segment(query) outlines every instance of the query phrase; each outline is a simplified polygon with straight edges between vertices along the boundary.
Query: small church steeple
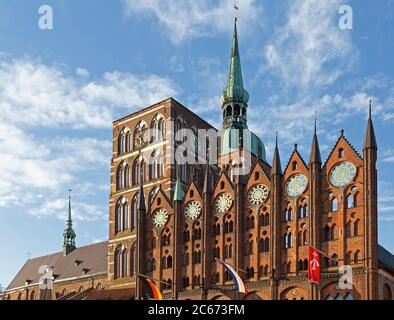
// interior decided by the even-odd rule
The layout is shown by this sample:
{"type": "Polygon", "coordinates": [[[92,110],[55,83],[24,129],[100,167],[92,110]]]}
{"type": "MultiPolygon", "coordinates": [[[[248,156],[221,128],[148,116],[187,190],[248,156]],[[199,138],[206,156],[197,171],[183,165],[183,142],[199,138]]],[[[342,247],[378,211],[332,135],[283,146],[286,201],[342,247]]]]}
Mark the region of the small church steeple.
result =
{"type": "Polygon", "coordinates": [[[271,172],[271,175],[281,175],[282,173],[281,163],[280,158],[278,144],[278,131],[276,134],[276,143],[274,152],[273,161],[271,172]]]}
{"type": "Polygon", "coordinates": [[[318,139],[317,134],[317,118],[315,117],[314,129],[314,133],[313,138],[311,149],[309,161],[309,164],[314,164],[312,163],[320,164],[322,163],[321,156],[318,139]]]}
{"type": "Polygon", "coordinates": [[[247,128],[247,119],[246,115],[247,111],[247,106],[249,99],[249,93],[244,89],[239,50],[237,28],[237,17],[234,20],[234,29],[228,78],[227,83],[221,98],[223,115],[223,128],[247,128]]]}
{"type": "Polygon", "coordinates": [[[369,149],[378,149],[375,132],[373,123],[372,118],[372,100],[370,100],[369,109],[369,113],[367,129],[366,131],[364,143],[364,150],[369,149]]]}
{"type": "Polygon", "coordinates": [[[72,227],[73,223],[72,221],[71,204],[71,190],[69,190],[68,212],[68,217],[66,227],[63,234],[64,239],[63,246],[63,254],[66,256],[76,248],[75,243],[76,234],[72,227]]]}

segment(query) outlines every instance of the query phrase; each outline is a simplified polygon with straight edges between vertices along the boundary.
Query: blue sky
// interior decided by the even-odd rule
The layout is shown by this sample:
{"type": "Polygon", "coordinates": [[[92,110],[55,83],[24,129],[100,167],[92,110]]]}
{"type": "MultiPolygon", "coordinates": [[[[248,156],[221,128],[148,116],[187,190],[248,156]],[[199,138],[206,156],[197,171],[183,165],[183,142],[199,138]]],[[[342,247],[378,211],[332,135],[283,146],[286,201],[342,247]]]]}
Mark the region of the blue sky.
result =
{"type": "MultiPolygon", "coordinates": [[[[72,187],[77,242],[79,246],[105,240],[108,233],[109,166],[111,154],[111,121],[171,95],[219,128],[220,124],[220,95],[225,83],[229,57],[234,12],[233,1],[215,0],[150,0],[105,0],[8,1],[0,2],[0,258],[0,284],[6,286],[29,256],[39,256],[61,250],[63,229],[65,225],[67,190],[72,187]],[[51,5],[54,13],[54,29],[42,31],[38,26],[38,8],[45,3],[51,5]]],[[[319,113],[319,135],[323,158],[327,157],[342,127],[350,141],[361,152],[369,98],[374,99],[374,118],[379,146],[379,242],[394,252],[394,144],[392,140],[394,124],[394,66],[393,62],[394,4],[389,0],[326,1],[310,0],[275,1],[238,0],[240,48],[245,85],[251,96],[249,107],[249,125],[265,143],[271,160],[275,131],[279,129],[282,163],[286,163],[294,144],[298,142],[301,153],[307,158],[312,136],[314,111],[319,113]],[[347,3],[353,8],[353,30],[340,30],[338,8],[347,3]]]]}

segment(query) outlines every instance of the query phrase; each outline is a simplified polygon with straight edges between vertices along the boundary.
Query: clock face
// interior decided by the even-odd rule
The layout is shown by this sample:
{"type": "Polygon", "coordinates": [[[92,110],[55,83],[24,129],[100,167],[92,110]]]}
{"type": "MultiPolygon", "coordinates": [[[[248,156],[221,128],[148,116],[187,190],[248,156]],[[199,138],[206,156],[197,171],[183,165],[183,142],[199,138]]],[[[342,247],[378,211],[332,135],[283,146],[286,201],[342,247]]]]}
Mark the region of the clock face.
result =
{"type": "Polygon", "coordinates": [[[226,212],[231,208],[233,201],[231,195],[228,193],[223,193],[217,197],[215,204],[215,208],[217,212],[221,212],[222,213],[226,212]]]}
{"type": "Polygon", "coordinates": [[[293,197],[297,196],[303,193],[306,189],[308,185],[308,181],[306,176],[299,174],[293,175],[295,176],[290,177],[286,184],[286,192],[288,196],[293,197]]]}
{"type": "Polygon", "coordinates": [[[185,207],[185,211],[184,213],[186,220],[193,221],[197,219],[200,215],[202,210],[202,208],[199,202],[195,201],[190,201],[185,207]]]}
{"type": "Polygon", "coordinates": [[[164,226],[167,223],[168,219],[168,211],[162,208],[157,210],[153,213],[153,219],[152,217],[153,222],[153,226],[156,228],[160,228],[164,226]]]}
{"type": "Polygon", "coordinates": [[[258,205],[264,203],[264,202],[268,197],[269,192],[268,188],[264,185],[256,185],[251,188],[248,194],[248,200],[250,204],[254,205],[258,205]]]}
{"type": "Polygon", "coordinates": [[[351,182],[354,178],[356,174],[356,168],[352,163],[348,162],[343,162],[334,167],[334,168],[331,172],[329,177],[330,181],[331,184],[337,187],[342,187],[346,185],[351,182]]]}

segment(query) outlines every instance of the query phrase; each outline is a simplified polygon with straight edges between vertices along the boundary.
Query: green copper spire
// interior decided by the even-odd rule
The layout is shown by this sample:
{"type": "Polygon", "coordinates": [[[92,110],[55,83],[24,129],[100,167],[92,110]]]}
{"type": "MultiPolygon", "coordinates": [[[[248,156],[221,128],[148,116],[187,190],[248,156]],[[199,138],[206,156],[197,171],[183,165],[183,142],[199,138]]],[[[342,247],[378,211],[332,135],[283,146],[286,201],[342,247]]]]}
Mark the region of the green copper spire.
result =
{"type": "Polygon", "coordinates": [[[237,30],[237,18],[235,18],[234,23],[234,30],[230,62],[228,80],[227,85],[224,90],[221,100],[223,105],[230,102],[242,103],[246,106],[248,102],[249,98],[248,92],[244,89],[239,50],[237,30]]]}
{"type": "Polygon", "coordinates": [[[183,201],[184,197],[184,192],[182,188],[182,185],[180,179],[178,174],[177,176],[175,188],[173,201],[183,201]]]}
{"type": "Polygon", "coordinates": [[[69,198],[68,205],[69,203],[68,210],[68,217],[66,227],[63,234],[64,239],[63,248],[63,255],[67,255],[76,248],[75,243],[76,234],[72,227],[73,222],[72,224],[71,205],[71,190],[69,190],[70,194],[69,193],[69,198]]]}

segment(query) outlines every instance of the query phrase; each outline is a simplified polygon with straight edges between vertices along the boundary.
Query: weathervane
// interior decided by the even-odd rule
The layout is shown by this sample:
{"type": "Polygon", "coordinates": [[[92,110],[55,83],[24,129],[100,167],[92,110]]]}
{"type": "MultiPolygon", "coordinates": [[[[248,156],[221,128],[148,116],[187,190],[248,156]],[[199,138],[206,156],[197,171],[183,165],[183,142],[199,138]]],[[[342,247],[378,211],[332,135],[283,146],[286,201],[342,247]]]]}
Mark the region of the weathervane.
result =
{"type": "MultiPolygon", "coordinates": [[[[237,12],[239,9],[239,7],[235,4],[234,3],[234,8],[237,12]]],[[[236,23],[237,20],[237,16],[235,16],[235,18],[234,19],[236,23]]]]}

